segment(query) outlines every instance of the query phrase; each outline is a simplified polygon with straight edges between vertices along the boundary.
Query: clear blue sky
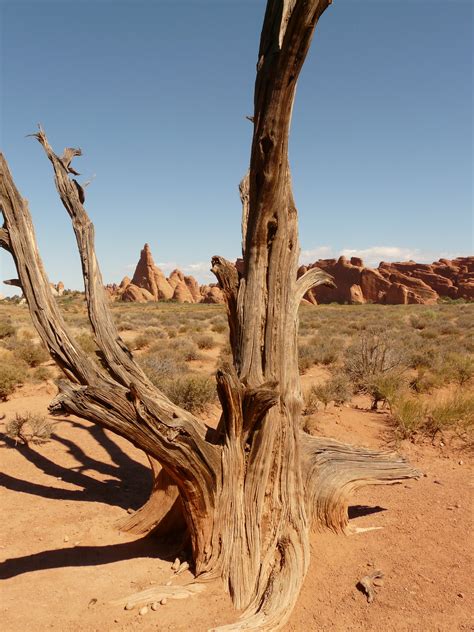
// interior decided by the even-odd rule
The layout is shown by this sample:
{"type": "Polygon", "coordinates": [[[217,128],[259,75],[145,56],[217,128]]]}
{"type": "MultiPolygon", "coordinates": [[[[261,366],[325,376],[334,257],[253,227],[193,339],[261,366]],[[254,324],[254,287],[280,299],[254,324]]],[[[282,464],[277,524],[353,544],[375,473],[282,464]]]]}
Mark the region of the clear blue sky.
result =
{"type": "MultiPolygon", "coordinates": [[[[87,191],[86,207],[95,224],[97,248],[105,282],[117,281],[132,271],[144,242],[149,242],[156,260],[168,271],[174,264],[204,280],[211,255],[238,256],[240,247],[240,205],[237,186],[248,165],[252,125],[244,117],[251,114],[258,42],[265,4],[263,0],[86,1],[0,0],[1,40],[1,144],[21,193],[30,200],[40,246],[51,280],[64,280],[66,287],[81,288],[80,268],[69,220],[55,192],[50,165],[37,142],[26,137],[40,121],[59,154],[65,146],[81,146],[85,155],[74,163],[85,179],[96,176],[87,191]]],[[[415,257],[421,260],[472,254],[472,2],[468,0],[336,0],[321,19],[299,83],[293,121],[290,151],[304,260],[346,252],[363,252],[367,261],[415,257]]],[[[1,279],[16,275],[7,253],[1,253],[1,279]]],[[[0,285],[0,293],[11,293],[11,288],[0,285]]]]}

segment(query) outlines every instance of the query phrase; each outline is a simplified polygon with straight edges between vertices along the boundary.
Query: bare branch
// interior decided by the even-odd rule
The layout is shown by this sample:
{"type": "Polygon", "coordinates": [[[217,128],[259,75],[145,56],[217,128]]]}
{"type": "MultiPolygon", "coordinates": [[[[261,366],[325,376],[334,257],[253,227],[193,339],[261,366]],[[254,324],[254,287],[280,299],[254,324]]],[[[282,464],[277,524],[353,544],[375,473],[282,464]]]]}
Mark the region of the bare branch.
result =
{"type": "Polygon", "coordinates": [[[21,288],[22,287],[21,283],[19,279],[8,279],[3,281],[4,284],[21,288]]]}
{"type": "Polygon", "coordinates": [[[38,133],[34,135],[41,144],[53,166],[56,186],[62,202],[72,220],[81,260],[89,317],[97,343],[107,364],[107,368],[111,375],[123,385],[128,386],[133,382],[153,391],[157,391],[133,359],[118,333],[109,308],[107,296],[104,289],[99,266],[95,253],[94,238],[94,228],[83,206],[84,197],[82,187],[74,180],[70,180],[68,175],[71,171],[70,163],[73,157],[82,155],[81,149],[67,148],[61,159],[54,153],[47,139],[45,132],[40,128],[38,133]]]}
{"type": "Polygon", "coordinates": [[[98,368],[75,343],[68,332],[55,300],[38,251],[32,222],[26,201],[21,196],[15,186],[4,157],[0,153],[0,206],[5,222],[5,227],[8,232],[10,249],[19,275],[19,282],[29,306],[33,323],[53,358],[67,375],[73,380],[83,384],[96,382],[104,377],[98,368]]]}
{"type": "Polygon", "coordinates": [[[324,271],[318,268],[311,268],[296,281],[296,292],[295,296],[296,300],[296,305],[299,306],[299,304],[309,290],[314,287],[321,285],[325,285],[331,287],[336,287],[333,277],[324,271]]]}

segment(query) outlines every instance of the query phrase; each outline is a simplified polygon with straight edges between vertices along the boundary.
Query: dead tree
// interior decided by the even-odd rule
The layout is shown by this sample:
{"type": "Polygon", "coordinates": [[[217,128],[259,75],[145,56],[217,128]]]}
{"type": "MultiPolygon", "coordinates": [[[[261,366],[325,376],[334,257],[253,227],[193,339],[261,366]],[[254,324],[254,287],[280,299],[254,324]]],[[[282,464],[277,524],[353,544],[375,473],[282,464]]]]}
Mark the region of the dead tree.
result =
{"type": "Polygon", "coordinates": [[[94,229],[84,207],[84,192],[70,163],[81,151],[67,148],[61,158],[54,153],[42,129],[36,135],[53,166],[56,188],[72,222],[81,259],[89,318],[103,361],[102,369],[88,359],[69,332],[55,302],[37,248],[29,208],[15,186],[3,155],[0,164],[0,203],[5,222],[0,232],[0,245],[11,253],[19,275],[15,283],[22,288],[36,329],[66,377],[50,407],[52,413],[77,415],[122,435],[149,455],[156,478],[151,500],[124,525],[139,534],[156,528],[163,533],[179,524],[186,526],[192,546],[195,574],[201,581],[222,577],[237,608],[244,611],[239,622],[219,629],[277,630],[289,618],[309,564],[309,534],[312,526],[343,532],[348,525],[347,502],[349,492],[367,483],[392,483],[418,474],[397,455],[356,448],[333,440],[312,437],[301,431],[302,400],[298,369],[298,308],[303,295],[314,285],[331,281],[323,272],[314,269],[296,279],[300,249],[288,158],[289,129],[296,84],[317,22],[331,0],[268,0],[261,37],[254,97],[253,136],[249,173],[240,185],[243,208],[243,273],[222,257],[213,257],[212,269],[225,293],[234,365],[216,376],[222,414],[217,432],[205,426],[198,418],[174,404],[148,380],[119,336],[110,313],[94,248],[94,229]]]}

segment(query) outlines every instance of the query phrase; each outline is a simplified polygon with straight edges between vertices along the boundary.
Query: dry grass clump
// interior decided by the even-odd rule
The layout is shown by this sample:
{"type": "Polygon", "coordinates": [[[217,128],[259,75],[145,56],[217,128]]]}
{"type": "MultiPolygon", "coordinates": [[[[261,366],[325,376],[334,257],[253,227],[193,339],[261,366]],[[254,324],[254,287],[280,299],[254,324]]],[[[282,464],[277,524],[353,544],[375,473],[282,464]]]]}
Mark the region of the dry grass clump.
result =
{"type": "Polygon", "coordinates": [[[310,415],[317,412],[320,403],[325,409],[329,403],[333,402],[337,405],[341,405],[349,401],[353,394],[353,388],[351,383],[344,374],[338,374],[330,377],[326,382],[312,386],[306,394],[304,400],[304,415],[310,415]]]}
{"type": "Polygon", "coordinates": [[[463,436],[464,439],[471,442],[474,429],[474,394],[457,389],[454,393],[442,395],[430,400],[425,400],[420,397],[407,394],[399,396],[394,400],[392,408],[392,416],[397,436],[403,439],[414,439],[417,435],[434,437],[438,433],[442,433],[446,431],[454,431],[463,436]]]}
{"type": "Polygon", "coordinates": [[[3,339],[10,337],[15,336],[16,332],[16,327],[15,327],[10,323],[12,322],[4,321],[0,321],[0,340],[3,339]]]}
{"type": "Polygon", "coordinates": [[[18,386],[24,384],[27,374],[27,367],[25,363],[20,362],[16,362],[13,364],[0,364],[0,400],[6,401],[18,386]]]}
{"type": "Polygon", "coordinates": [[[215,382],[209,378],[204,376],[192,373],[178,377],[171,378],[163,380],[160,385],[160,389],[176,404],[189,411],[195,413],[207,411],[212,403],[216,400],[216,393],[215,382]]]}
{"type": "Polygon", "coordinates": [[[193,338],[199,349],[208,350],[212,349],[216,346],[216,342],[213,336],[208,334],[202,334],[193,338]]]}
{"type": "Polygon", "coordinates": [[[53,426],[54,425],[47,421],[44,415],[35,414],[29,412],[22,414],[16,414],[14,419],[7,424],[5,434],[16,442],[20,442],[27,446],[30,443],[39,444],[48,442],[51,437],[53,426]]]}
{"type": "Polygon", "coordinates": [[[43,344],[39,344],[24,342],[20,342],[13,349],[14,355],[32,368],[37,367],[50,359],[49,354],[43,344]]]}

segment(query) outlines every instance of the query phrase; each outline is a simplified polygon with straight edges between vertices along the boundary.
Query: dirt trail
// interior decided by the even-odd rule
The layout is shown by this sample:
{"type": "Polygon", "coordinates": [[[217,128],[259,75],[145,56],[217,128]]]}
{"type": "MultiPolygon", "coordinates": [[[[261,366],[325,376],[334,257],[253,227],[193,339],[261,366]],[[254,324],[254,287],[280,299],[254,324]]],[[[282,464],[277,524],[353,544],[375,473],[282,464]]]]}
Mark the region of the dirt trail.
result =
{"type": "MultiPolygon", "coordinates": [[[[0,498],[3,519],[0,526],[1,579],[0,618],[4,632],[44,631],[73,632],[139,629],[145,631],[203,632],[217,624],[233,621],[237,616],[220,584],[212,585],[202,594],[184,601],[170,601],[156,612],[140,616],[137,610],[127,612],[108,602],[172,578],[170,567],[175,551],[163,549],[154,538],[136,539],[116,532],[114,522],[145,499],[150,485],[145,456],[125,441],[87,423],[70,417],[54,426],[55,440],[29,449],[1,447],[0,498]]],[[[472,559],[472,489],[468,456],[451,448],[405,444],[400,448],[425,475],[421,480],[400,485],[365,488],[352,499],[351,515],[354,525],[383,528],[348,537],[316,532],[312,537],[312,561],[304,586],[286,632],[315,631],[355,631],[386,632],[464,631],[473,630],[472,559]],[[359,578],[379,568],[385,573],[385,582],[371,605],[355,587],[359,578]]],[[[384,447],[387,427],[387,415],[365,411],[367,402],[359,398],[352,407],[330,408],[318,423],[321,434],[363,445],[384,447]]],[[[44,412],[52,396],[41,387],[20,390],[17,397],[0,405],[0,415],[6,414],[6,423],[19,411],[44,412]]],[[[190,581],[192,575],[184,573],[175,583],[190,581]]]]}

